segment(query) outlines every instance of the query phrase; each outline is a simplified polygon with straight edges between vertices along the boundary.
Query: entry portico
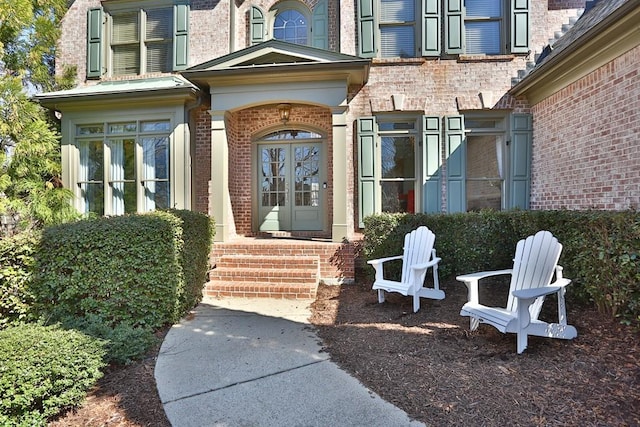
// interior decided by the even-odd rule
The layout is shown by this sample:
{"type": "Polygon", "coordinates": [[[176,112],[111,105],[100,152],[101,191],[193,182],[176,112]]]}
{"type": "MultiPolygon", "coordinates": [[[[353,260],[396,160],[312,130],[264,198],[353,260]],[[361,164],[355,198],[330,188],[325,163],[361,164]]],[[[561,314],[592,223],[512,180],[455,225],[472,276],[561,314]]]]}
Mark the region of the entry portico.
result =
{"type": "MultiPolygon", "coordinates": [[[[304,231],[305,223],[278,222],[262,226],[266,214],[260,214],[260,206],[272,206],[278,218],[286,217],[282,204],[315,206],[320,212],[318,226],[311,225],[307,231],[318,231],[317,235],[329,237],[335,242],[352,239],[354,233],[352,168],[348,167],[353,161],[350,132],[347,128],[348,100],[350,89],[361,87],[368,79],[369,60],[328,51],[272,40],[191,68],[183,72],[184,77],[208,91],[211,97],[211,172],[209,212],[216,222],[216,242],[226,242],[237,234],[254,234],[263,230],[276,231],[304,231]],[[264,176],[267,167],[258,153],[260,136],[277,135],[278,142],[287,142],[277,153],[276,176],[264,176]],[[281,120],[277,107],[285,103],[292,110],[288,120],[281,120]],[[318,157],[308,161],[315,169],[304,177],[304,165],[312,151],[318,157]],[[251,196],[244,203],[231,192],[241,192],[238,186],[251,196]],[[250,230],[245,219],[241,227],[239,218],[245,216],[247,207],[251,211],[250,230]],[[286,179],[287,164],[296,172],[288,172],[295,182],[292,187],[286,179]],[[274,177],[280,184],[271,180],[265,191],[258,184],[274,177]],[[316,152],[310,137],[323,142],[316,152]],[[289,164],[282,156],[289,152],[293,159],[289,164]],[[296,139],[299,134],[308,137],[303,144],[296,139]],[[305,158],[294,158],[296,148],[305,158]],[[253,116],[259,119],[251,122],[244,120],[253,116]],[[240,165],[251,170],[238,171],[240,165]]],[[[309,210],[299,209],[291,215],[308,214],[309,210]]]]}

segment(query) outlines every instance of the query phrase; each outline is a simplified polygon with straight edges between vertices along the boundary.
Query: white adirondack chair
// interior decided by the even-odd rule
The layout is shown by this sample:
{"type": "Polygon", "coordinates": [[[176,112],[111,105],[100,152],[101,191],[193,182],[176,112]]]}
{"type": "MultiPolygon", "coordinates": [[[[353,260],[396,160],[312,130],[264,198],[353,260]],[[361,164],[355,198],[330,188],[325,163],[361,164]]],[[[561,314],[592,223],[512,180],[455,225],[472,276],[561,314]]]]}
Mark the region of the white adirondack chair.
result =
{"type": "Polygon", "coordinates": [[[367,262],[374,267],[376,272],[373,289],[378,291],[378,302],[382,304],[385,300],[385,292],[397,292],[405,296],[413,296],[413,311],[417,312],[420,307],[420,297],[440,300],[445,297],[445,293],[439,289],[438,272],[438,264],[441,259],[436,256],[436,252],[434,248],[435,234],[425,226],[421,226],[405,235],[403,251],[403,255],[371,260],[367,262]],[[400,282],[384,279],[384,263],[393,260],[402,260],[402,272],[400,282]],[[428,268],[432,268],[434,285],[432,289],[423,286],[428,268]]]}
{"type": "Polygon", "coordinates": [[[562,277],[562,267],[557,264],[563,247],[549,231],[540,231],[534,235],[518,241],[512,269],[468,274],[457,276],[457,280],[464,282],[468,289],[468,302],[462,307],[460,315],[470,317],[470,330],[475,330],[482,323],[490,324],[503,333],[517,333],[517,354],[522,353],[527,347],[527,339],[529,335],[553,338],[572,339],[577,336],[576,328],[567,324],[564,294],[571,280],[562,277]],[[489,307],[479,303],[478,287],[480,279],[503,274],[511,274],[511,279],[508,300],[505,308],[489,307]],[[558,304],[558,323],[546,323],[538,319],[545,296],[557,292],[558,304]],[[551,282],[555,272],[555,282],[551,282]]]}

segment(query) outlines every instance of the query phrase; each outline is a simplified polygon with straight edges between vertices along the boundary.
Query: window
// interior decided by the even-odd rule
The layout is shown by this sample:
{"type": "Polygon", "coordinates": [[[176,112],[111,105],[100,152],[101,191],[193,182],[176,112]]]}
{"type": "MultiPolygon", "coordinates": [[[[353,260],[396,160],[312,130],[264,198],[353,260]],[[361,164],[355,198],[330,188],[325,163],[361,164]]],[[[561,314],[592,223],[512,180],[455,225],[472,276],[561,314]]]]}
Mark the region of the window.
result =
{"type": "Polygon", "coordinates": [[[288,9],[276,14],[273,29],[273,35],[275,39],[303,45],[308,45],[308,30],[307,19],[300,11],[293,9],[288,9]]]}
{"type": "Polygon", "coordinates": [[[363,219],[369,215],[382,212],[416,212],[435,213],[444,211],[450,213],[489,208],[498,209],[528,209],[531,171],[532,121],[530,114],[512,114],[508,117],[500,113],[447,116],[422,116],[421,121],[364,117],[357,119],[357,142],[358,214],[360,227],[364,226],[363,219]]]}
{"type": "Polygon", "coordinates": [[[148,120],[92,124],[78,126],[76,131],[80,162],[78,178],[78,186],[81,202],[81,212],[102,215],[116,215],[171,207],[169,171],[170,153],[169,147],[171,124],[169,120],[148,120]]]}
{"type": "Polygon", "coordinates": [[[186,68],[188,63],[187,49],[188,45],[188,4],[174,4],[168,0],[161,0],[148,7],[132,8],[128,5],[120,4],[110,5],[106,13],[101,9],[90,9],[88,15],[87,78],[99,78],[105,74],[114,76],[133,75],[141,75],[151,73],[165,73],[186,68]]]}
{"type": "Polygon", "coordinates": [[[381,5],[380,22],[380,57],[414,57],[416,50],[415,36],[416,30],[415,0],[380,0],[381,5]]]}
{"type": "Polygon", "coordinates": [[[112,68],[112,74],[116,76],[124,75],[171,71],[172,33],[172,7],[146,10],[142,9],[138,12],[117,14],[112,15],[111,40],[112,68]]]}
{"type": "Polygon", "coordinates": [[[267,12],[256,6],[252,6],[250,10],[250,38],[252,45],[270,39],[275,39],[302,45],[307,45],[324,49],[328,49],[329,45],[328,38],[328,5],[327,0],[318,1],[311,11],[303,2],[288,0],[276,4],[272,9],[267,12]]]}
{"type": "Polygon", "coordinates": [[[379,122],[381,171],[380,176],[381,198],[381,212],[415,212],[416,158],[416,145],[415,122],[379,122]]]}
{"type": "Polygon", "coordinates": [[[503,15],[503,10],[501,2],[493,0],[465,0],[465,20],[464,24],[465,34],[465,53],[470,54],[498,54],[502,53],[503,39],[502,31],[503,25],[502,21],[503,15]]]}
{"type": "Polygon", "coordinates": [[[358,52],[361,57],[440,57],[443,53],[448,55],[467,54],[482,54],[491,55],[511,53],[527,54],[529,50],[529,0],[358,0],[358,52]]]}

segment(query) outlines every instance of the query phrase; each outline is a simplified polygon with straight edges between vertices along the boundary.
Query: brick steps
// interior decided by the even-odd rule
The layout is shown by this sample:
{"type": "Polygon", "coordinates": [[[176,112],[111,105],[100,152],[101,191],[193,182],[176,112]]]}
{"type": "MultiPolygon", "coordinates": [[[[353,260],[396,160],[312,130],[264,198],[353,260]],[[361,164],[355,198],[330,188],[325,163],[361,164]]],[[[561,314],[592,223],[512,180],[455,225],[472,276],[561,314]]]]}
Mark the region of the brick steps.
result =
{"type": "MultiPolygon", "coordinates": [[[[215,267],[209,273],[209,281],[205,286],[205,295],[211,297],[254,297],[300,299],[315,299],[319,278],[319,256],[314,256],[293,254],[283,255],[264,255],[254,248],[253,253],[227,254],[220,254],[215,257],[215,267]]],[[[248,252],[245,248],[235,247],[236,252],[248,252]]],[[[227,246],[224,251],[230,251],[227,246]]]]}

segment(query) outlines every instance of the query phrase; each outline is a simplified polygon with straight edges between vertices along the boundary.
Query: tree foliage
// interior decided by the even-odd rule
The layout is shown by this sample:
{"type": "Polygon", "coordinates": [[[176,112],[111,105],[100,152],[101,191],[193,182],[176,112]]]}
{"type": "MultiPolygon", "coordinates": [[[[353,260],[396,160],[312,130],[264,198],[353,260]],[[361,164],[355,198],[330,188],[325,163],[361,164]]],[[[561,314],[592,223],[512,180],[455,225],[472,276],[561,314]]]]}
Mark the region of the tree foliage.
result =
{"type": "Polygon", "coordinates": [[[29,92],[54,90],[69,87],[72,83],[69,70],[55,78],[55,45],[59,35],[59,24],[67,8],[67,0],[13,0],[0,2],[0,213],[20,217],[22,226],[29,227],[60,223],[74,217],[75,213],[69,203],[72,193],[61,186],[60,144],[56,125],[41,107],[29,99],[29,92]]]}

